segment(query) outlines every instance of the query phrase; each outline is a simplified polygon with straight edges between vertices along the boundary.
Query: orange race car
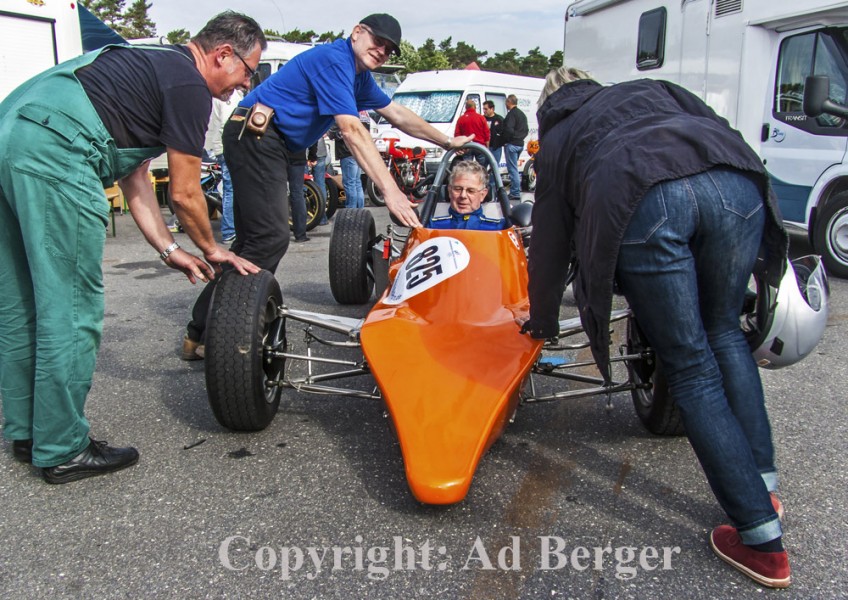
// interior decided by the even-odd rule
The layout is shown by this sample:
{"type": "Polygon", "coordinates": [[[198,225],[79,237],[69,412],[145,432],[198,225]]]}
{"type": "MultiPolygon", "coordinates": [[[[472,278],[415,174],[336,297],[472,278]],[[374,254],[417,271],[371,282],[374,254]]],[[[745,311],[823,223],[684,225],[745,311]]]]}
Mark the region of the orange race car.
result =
{"type": "MultiPolygon", "coordinates": [[[[427,221],[444,204],[444,184],[453,152],[447,152],[421,208],[422,229],[389,228],[385,235],[376,235],[373,217],[366,209],[344,209],[337,214],[330,245],[330,283],[335,300],[346,305],[369,303],[375,287],[379,298],[363,319],[294,310],[284,306],[278,282],[268,271],[245,277],[226,272],[218,286],[210,313],[206,344],[206,379],[210,405],[220,424],[235,430],[261,430],[275,417],[283,387],[307,393],[373,398],[384,403],[400,444],[408,483],[415,498],[426,504],[450,504],[464,500],[482,456],[512,419],[519,405],[551,400],[630,391],[639,417],[653,433],[682,434],[680,421],[656,363],[628,310],[614,311],[612,322],[626,321],[626,333],[615,361],[621,380],[604,387],[602,378],[584,373],[595,364],[577,361],[570,356],[588,345],[578,318],[561,321],[559,337],[545,343],[520,334],[515,318],[528,312],[526,245],[530,241],[530,203],[511,206],[496,170],[497,193],[486,209],[508,217],[509,227],[501,231],[439,230],[426,228],[427,221]],[[541,394],[533,378],[547,376],[580,384],[572,388],[541,394]]],[[[469,144],[476,152],[489,153],[482,145],[469,144]]]]}

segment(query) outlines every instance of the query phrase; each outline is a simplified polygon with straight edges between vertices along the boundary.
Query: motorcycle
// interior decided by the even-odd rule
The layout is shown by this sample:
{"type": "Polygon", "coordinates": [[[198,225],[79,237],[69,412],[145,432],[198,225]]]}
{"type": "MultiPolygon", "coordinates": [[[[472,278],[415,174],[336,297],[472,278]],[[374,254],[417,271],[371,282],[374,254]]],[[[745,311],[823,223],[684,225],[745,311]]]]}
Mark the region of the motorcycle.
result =
{"type": "MultiPolygon", "coordinates": [[[[419,147],[410,148],[398,146],[399,138],[382,138],[374,141],[387,167],[399,189],[413,201],[417,201],[423,199],[434,179],[434,175],[427,176],[425,159],[427,151],[419,147]]],[[[365,191],[374,206],[385,206],[385,201],[380,191],[370,178],[366,178],[365,185],[365,191]]]]}
{"type": "MultiPolygon", "coordinates": [[[[201,162],[201,188],[207,203],[208,214],[211,219],[216,211],[222,210],[222,195],[219,189],[219,185],[222,180],[223,176],[220,165],[216,162],[201,162]]],[[[167,189],[166,196],[167,204],[170,212],[174,215],[173,201],[170,192],[170,188],[167,189]]]]}
{"type": "MultiPolygon", "coordinates": [[[[315,182],[312,174],[304,173],[304,194],[307,218],[306,221],[306,231],[312,231],[320,222],[325,213],[326,208],[325,204],[325,200],[320,190],[315,182]]],[[[290,211],[289,225],[292,227],[291,213],[290,211]]]]}
{"type": "MultiPolygon", "coordinates": [[[[216,162],[201,162],[201,188],[207,204],[208,215],[211,220],[216,211],[221,212],[223,203],[222,195],[218,188],[223,178],[221,166],[216,162]]],[[[168,225],[170,231],[175,232],[185,232],[175,214],[173,202],[170,191],[169,185],[165,190],[165,195],[168,208],[173,217],[168,225]]]]}

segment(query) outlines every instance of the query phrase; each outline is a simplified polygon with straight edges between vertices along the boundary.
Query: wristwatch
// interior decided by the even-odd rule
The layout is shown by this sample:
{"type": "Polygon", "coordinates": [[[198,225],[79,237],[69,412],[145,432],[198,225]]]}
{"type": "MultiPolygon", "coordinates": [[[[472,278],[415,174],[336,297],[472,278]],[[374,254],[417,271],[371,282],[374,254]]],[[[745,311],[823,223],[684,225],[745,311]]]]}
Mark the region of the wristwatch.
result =
{"type": "Polygon", "coordinates": [[[175,241],[170,245],[163,251],[159,255],[163,261],[167,261],[168,257],[175,251],[180,248],[180,245],[175,241]]]}
{"type": "Polygon", "coordinates": [[[451,145],[452,142],[454,138],[452,136],[448,136],[443,146],[444,149],[450,149],[451,145]]]}

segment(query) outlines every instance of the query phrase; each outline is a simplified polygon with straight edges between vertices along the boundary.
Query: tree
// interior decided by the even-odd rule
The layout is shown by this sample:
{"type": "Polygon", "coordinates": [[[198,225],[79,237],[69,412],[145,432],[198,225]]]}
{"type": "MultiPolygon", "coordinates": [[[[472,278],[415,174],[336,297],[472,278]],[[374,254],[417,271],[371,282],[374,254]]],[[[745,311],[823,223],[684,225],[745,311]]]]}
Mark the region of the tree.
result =
{"type": "Polygon", "coordinates": [[[190,41],[191,36],[188,30],[182,29],[178,29],[170,32],[166,35],[166,38],[170,44],[184,44],[190,41]]]}
{"type": "Polygon", "coordinates": [[[488,53],[484,51],[477,50],[475,47],[464,42],[460,41],[457,44],[453,54],[452,67],[461,69],[473,62],[477,62],[479,64],[488,53]]]}
{"type": "Polygon", "coordinates": [[[556,69],[563,66],[564,62],[563,51],[558,50],[553,53],[549,59],[548,63],[551,70],[556,69]]]}
{"type": "Polygon", "coordinates": [[[125,0],[82,0],[81,4],[111,28],[118,32],[123,22],[123,15],[125,0]]]}
{"type": "Polygon", "coordinates": [[[505,52],[495,54],[493,57],[488,58],[482,66],[484,70],[515,74],[520,73],[520,58],[517,50],[513,48],[505,52]]]}
{"type": "Polygon", "coordinates": [[[422,66],[423,63],[418,52],[410,42],[402,39],[400,45],[400,56],[394,61],[405,66],[401,73],[403,75],[420,71],[425,70],[422,66]]]}
{"type": "Polygon", "coordinates": [[[118,33],[126,39],[144,38],[156,35],[156,26],[149,17],[148,12],[153,3],[148,3],[144,0],[134,0],[132,5],[125,12],[122,19],[122,25],[117,29],[118,33]]]}
{"type": "Polygon", "coordinates": [[[528,55],[520,60],[520,73],[523,75],[537,77],[544,77],[549,70],[549,60],[546,56],[542,54],[538,47],[529,51],[528,55]]]}

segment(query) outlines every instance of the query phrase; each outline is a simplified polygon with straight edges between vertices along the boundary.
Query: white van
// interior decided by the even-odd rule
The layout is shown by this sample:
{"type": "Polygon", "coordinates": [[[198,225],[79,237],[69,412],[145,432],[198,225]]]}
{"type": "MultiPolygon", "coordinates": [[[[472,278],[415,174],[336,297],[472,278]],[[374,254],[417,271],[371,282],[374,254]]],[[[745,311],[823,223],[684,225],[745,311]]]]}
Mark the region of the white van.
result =
{"type": "MultiPolygon", "coordinates": [[[[527,117],[529,130],[519,162],[519,169],[525,174],[524,178],[527,182],[533,178],[528,176],[529,169],[526,145],[528,141],[538,139],[538,126],[536,118],[537,101],[544,85],[544,79],[475,70],[444,70],[410,74],[398,87],[392,99],[416,113],[436,128],[448,135],[453,136],[457,120],[465,111],[465,101],[470,98],[476,102],[478,112],[482,113],[482,102],[489,100],[494,103],[496,113],[502,116],[506,114],[505,100],[508,95],[515,94],[518,99],[518,107],[527,117]]],[[[421,146],[427,150],[428,172],[434,172],[444,153],[443,149],[432,145],[432,143],[408,136],[396,130],[385,120],[380,120],[374,138],[394,137],[400,139],[399,145],[408,147],[421,146]]],[[[501,173],[506,174],[506,158],[502,156],[500,167],[501,173]]]]}
{"type": "Polygon", "coordinates": [[[19,85],[33,76],[61,62],[79,56],[83,52],[79,17],[75,2],[32,2],[25,0],[0,0],[0,101],[19,85]]]}
{"type": "MultiPolygon", "coordinates": [[[[260,82],[266,79],[285,65],[290,60],[301,53],[312,48],[312,45],[287,42],[278,40],[268,40],[267,47],[262,53],[256,71],[258,73],[260,82]]],[[[253,85],[257,85],[256,81],[253,85]]]]}
{"type": "Polygon", "coordinates": [[[845,105],[848,92],[848,0],[578,0],[568,5],[565,16],[564,63],[587,70],[602,84],[647,77],[667,80],[681,84],[706,102],[740,132],[761,157],[776,191],[784,220],[789,227],[806,232],[817,253],[822,254],[829,273],[848,278],[848,120],[826,115],[814,119],[805,116],[802,106],[806,75],[826,75],[830,81],[830,98],[845,105]]]}

